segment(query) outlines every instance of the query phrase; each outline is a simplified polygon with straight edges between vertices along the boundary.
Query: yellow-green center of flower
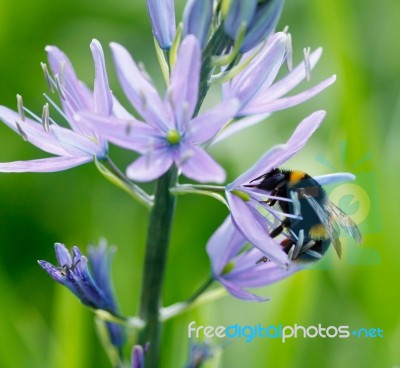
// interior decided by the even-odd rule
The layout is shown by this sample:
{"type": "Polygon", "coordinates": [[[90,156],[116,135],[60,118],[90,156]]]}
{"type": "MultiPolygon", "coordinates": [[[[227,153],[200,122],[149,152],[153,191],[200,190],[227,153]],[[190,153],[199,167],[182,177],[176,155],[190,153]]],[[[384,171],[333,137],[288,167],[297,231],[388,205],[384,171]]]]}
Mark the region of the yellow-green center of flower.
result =
{"type": "Polygon", "coordinates": [[[169,130],[169,131],[166,136],[167,141],[172,145],[175,145],[179,143],[181,138],[181,137],[178,131],[174,129],[169,130]]]}
{"type": "Polygon", "coordinates": [[[250,200],[251,198],[251,196],[247,193],[237,190],[232,190],[231,193],[235,195],[241,199],[246,202],[250,200]]]}
{"type": "Polygon", "coordinates": [[[227,263],[221,273],[221,275],[225,275],[229,273],[233,270],[234,266],[234,262],[230,262],[228,263],[227,263]]]}

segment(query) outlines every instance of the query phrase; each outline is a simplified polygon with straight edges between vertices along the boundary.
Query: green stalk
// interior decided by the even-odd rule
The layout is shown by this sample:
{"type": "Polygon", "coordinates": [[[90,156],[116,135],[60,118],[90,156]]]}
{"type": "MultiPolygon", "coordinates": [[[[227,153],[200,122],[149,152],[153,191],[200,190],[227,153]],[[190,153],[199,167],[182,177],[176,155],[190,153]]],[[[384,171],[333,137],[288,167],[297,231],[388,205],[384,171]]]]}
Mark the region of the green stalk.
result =
{"type": "Polygon", "coordinates": [[[172,221],[175,205],[175,197],[170,194],[170,188],[176,186],[177,170],[174,166],[168,172],[158,179],[156,185],[154,203],[150,217],[147,240],[144,266],[143,271],[139,316],[145,322],[145,326],[139,337],[139,344],[144,345],[149,341],[150,347],[146,355],[146,367],[154,368],[158,367],[159,361],[160,339],[161,327],[159,311],[162,304],[162,290],[172,221]]]}

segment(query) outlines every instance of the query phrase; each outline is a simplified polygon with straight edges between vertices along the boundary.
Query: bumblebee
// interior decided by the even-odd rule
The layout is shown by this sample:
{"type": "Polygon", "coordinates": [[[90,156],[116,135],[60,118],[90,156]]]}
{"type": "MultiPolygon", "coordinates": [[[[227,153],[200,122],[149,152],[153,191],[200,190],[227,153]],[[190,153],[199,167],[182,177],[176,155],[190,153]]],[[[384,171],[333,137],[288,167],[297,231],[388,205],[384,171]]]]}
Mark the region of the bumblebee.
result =
{"type": "MultiPolygon", "coordinates": [[[[269,235],[274,238],[281,234],[286,235],[280,244],[291,259],[303,262],[312,262],[320,259],[332,243],[337,254],[341,258],[342,251],[339,236],[339,226],[358,242],[362,243],[362,237],[355,223],[337,206],[328,200],[326,192],[318,182],[305,172],[294,170],[285,170],[276,168],[254,179],[246,186],[269,192],[271,198],[265,203],[271,206],[277,204],[284,214],[288,214],[278,226],[269,235]]],[[[257,263],[266,262],[267,258],[263,256],[257,263]]]]}

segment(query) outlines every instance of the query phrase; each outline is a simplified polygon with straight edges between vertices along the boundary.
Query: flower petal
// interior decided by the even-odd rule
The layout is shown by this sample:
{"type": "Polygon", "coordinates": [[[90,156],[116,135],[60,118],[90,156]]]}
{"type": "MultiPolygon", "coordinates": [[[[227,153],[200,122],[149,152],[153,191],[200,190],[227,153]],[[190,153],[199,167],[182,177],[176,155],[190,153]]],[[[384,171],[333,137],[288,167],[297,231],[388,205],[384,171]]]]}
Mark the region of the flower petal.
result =
{"type": "Polygon", "coordinates": [[[278,167],[289,159],[302,149],[312,135],[319,126],[326,115],[325,111],[321,110],[311,114],[299,124],[292,135],[289,139],[286,144],[275,146],[267,152],[248,170],[240,176],[232,183],[227,186],[227,189],[230,190],[235,187],[248,182],[260,176],[274,168],[278,167]]]}
{"type": "Polygon", "coordinates": [[[220,279],[221,284],[227,289],[230,294],[240,299],[249,301],[262,302],[270,300],[270,298],[268,297],[262,297],[255,294],[249,292],[224,279],[220,279]]]}
{"type": "Polygon", "coordinates": [[[106,116],[111,115],[113,102],[113,97],[109,85],[107,73],[105,63],[103,50],[99,41],[93,39],[90,45],[94,61],[95,67],[95,76],[93,96],[93,110],[95,113],[102,114],[106,116]]]}
{"type": "Polygon", "coordinates": [[[175,162],[185,176],[202,183],[209,182],[221,183],[224,182],[226,176],[225,172],[221,166],[215,162],[213,158],[203,149],[197,146],[189,144],[182,144],[180,148],[180,153],[175,162]]]}
{"type": "Polygon", "coordinates": [[[323,186],[335,183],[350,181],[354,181],[357,177],[353,174],[349,173],[333,173],[335,174],[330,174],[313,177],[321,186],[323,186]]]}
{"type": "Polygon", "coordinates": [[[106,117],[94,114],[83,112],[76,116],[77,121],[90,126],[101,134],[105,138],[116,145],[124,148],[136,151],[140,153],[145,153],[160,140],[158,131],[152,127],[136,119],[131,115],[129,119],[119,119],[112,117],[106,117]]]}
{"type": "Polygon", "coordinates": [[[107,146],[105,141],[98,142],[95,136],[88,136],[80,134],[74,131],[60,126],[52,125],[50,132],[55,136],[57,140],[59,145],[65,149],[70,155],[75,156],[88,156],[92,158],[95,156],[98,158],[102,158],[106,155],[107,151],[107,146]]]}
{"type": "Polygon", "coordinates": [[[312,87],[307,90],[300,93],[296,95],[274,100],[267,102],[263,100],[263,96],[253,100],[241,111],[244,114],[260,114],[277,111],[289,108],[295,106],[304,102],[319,94],[322,91],[334,83],[336,79],[335,74],[329,78],[312,87]]]}
{"type": "Polygon", "coordinates": [[[91,157],[53,157],[51,158],[39,159],[35,160],[21,161],[17,161],[5,163],[0,163],[0,172],[5,172],[9,173],[14,172],[54,172],[61,171],[92,161],[91,157]]]}
{"type": "Polygon", "coordinates": [[[130,179],[138,181],[143,182],[151,181],[158,178],[164,174],[171,166],[173,162],[173,156],[167,147],[163,149],[154,149],[154,150],[144,154],[131,164],[127,167],[127,175],[130,179]]]}
{"type": "Polygon", "coordinates": [[[249,241],[252,244],[271,260],[282,267],[286,267],[289,262],[287,255],[279,244],[270,237],[266,226],[259,221],[258,217],[254,215],[251,208],[240,198],[227,191],[227,197],[231,212],[232,217],[235,225],[249,241]]]}
{"type": "MultiPolygon", "coordinates": [[[[265,89],[261,88],[258,93],[258,97],[259,96],[263,95],[266,101],[271,101],[279,98],[295,88],[297,85],[305,79],[307,75],[306,70],[305,63],[303,62],[299,64],[299,65],[283,78],[275,83],[271,86],[265,89]]],[[[311,70],[313,69],[319,60],[322,54],[322,48],[317,48],[310,56],[310,66],[311,70]]]]}
{"type": "Polygon", "coordinates": [[[110,45],[112,52],[117,73],[121,86],[127,97],[133,106],[150,125],[157,127],[165,132],[169,130],[168,120],[163,102],[154,86],[146,79],[126,49],[122,46],[116,43],[111,43],[110,45]]]}
{"type": "Polygon", "coordinates": [[[72,259],[71,255],[67,249],[64,244],[58,243],[54,243],[56,257],[58,262],[61,267],[65,266],[70,267],[72,266],[72,259]]]}
{"type": "Polygon", "coordinates": [[[27,118],[23,121],[21,121],[20,115],[14,111],[4,106],[0,106],[0,119],[9,127],[16,133],[21,134],[16,123],[17,121],[21,129],[26,136],[25,138],[32,144],[44,151],[56,155],[69,155],[59,144],[53,135],[48,133],[44,130],[42,125],[32,120],[27,118]]]}
{"type": "Polygon", "coordinates": [[[219,276],[229,262],[247,242],[245,238],[235,227],[232,222],[231,216],[228,216],[220,227],[215,232],[208,241],[206,249],[211,261],[214,275],[219,276]]]}
{"type": "Polygon", "coordinates": [[[282,65],[286,51],[287,37],[284,33],[280,32],[271,37],[267,43],[255,58],[245,70],[232,80],[230,84],[230,93],[239,98],[244,107],[257,93],[260,88],[266,88],[271,85],[282,65]]]}
{"type": "Polygon", "coordinates": [[[238,286],[247,288],[260,287],[272,284],[290,276],[301,269],[305,268],[305,266],[298,263],[291,262],[288,269],[284,269],[271,262],[256,264],[257,262],[263,255],[258,249],[253,249],[241,257],[239,256],[235,263],[235,268],[230,273],[226,275],[226,279],[234,283],[238,286]]]}
{"type": "Polygon", "coordinates": [[[228,100],[221,103],[212,109],[205,112],[193,119],[191,123],[191,127],[190,131],[191,135],[191,141],[198,144],[206,142],[213,138],[229,120],[233,118],[238,110],[240,105],[239,100],[235,98],[228,100]]]}
{"type": "Polygon", "coordinates": [[[193,114],[197,103],[199,84],[201,61],[201,52],[198,40],[192,35],[187,35],[183,41],[179,49],[177,61],[171,75],[169,87],[167,93],[167,98],[172,104],[172,109],[174,113],[178,131],[187,122],[190,120],[193,114]]]}
{"type": "Polygon", "coordinates": [[[82,88],[82,83],[78,79],[71,63],[67,56],[58,48],[54,46],[46,46],[45,49],[48,55],[48,60],[53,74],[59,76],[63,91],[66,99],[60,99],[63,106],[63,110],[70,119],[76,111],[92,109],[92,97],[90,92],[87,88],[82,88]]]}

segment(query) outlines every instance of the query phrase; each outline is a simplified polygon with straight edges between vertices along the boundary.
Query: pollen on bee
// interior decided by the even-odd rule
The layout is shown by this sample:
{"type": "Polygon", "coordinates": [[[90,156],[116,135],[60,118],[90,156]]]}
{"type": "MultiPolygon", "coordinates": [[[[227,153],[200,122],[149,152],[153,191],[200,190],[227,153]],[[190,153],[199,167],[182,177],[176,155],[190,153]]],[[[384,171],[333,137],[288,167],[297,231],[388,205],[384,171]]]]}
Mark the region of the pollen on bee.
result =
{"type": "Polygon", "coordinates": [[[293,171],[290,174],[289,184],[292,186],[295,185],[304,178],[305,174],[305,173],[301,171],[295,171],[297,170],[293,171]]]}
{"type": "Polygon", "coordinates": [[[309,231],[309,236],[313,239],[329,239],[328,233],[327,232],[323,224],[318,224],[313,226],[312,226],[309,231]]]}

